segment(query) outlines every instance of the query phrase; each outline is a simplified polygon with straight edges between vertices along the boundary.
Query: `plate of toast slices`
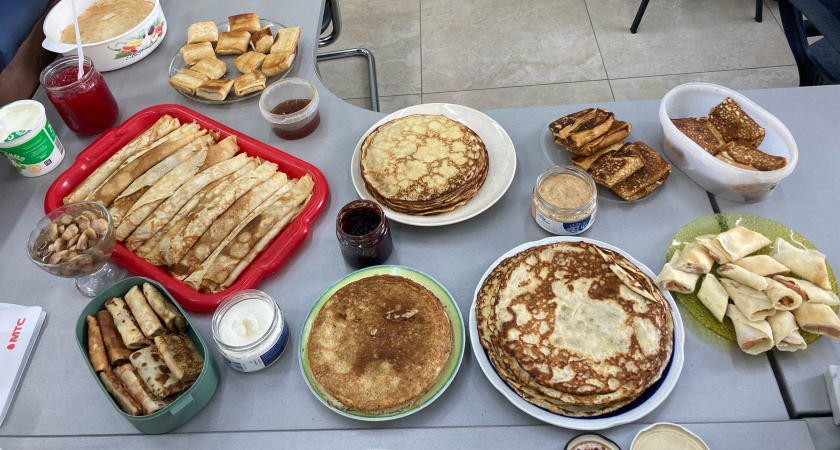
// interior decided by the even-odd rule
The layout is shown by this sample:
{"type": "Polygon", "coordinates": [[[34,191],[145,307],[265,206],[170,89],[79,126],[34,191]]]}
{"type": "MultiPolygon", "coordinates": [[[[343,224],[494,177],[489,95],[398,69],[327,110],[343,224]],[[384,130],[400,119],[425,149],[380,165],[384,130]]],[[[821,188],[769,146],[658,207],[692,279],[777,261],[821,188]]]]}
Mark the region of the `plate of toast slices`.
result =
{"type": "Polygon", "coordinates": [[[215,23],[211,21],[194,23],[188,27],[186,42],[173,57],[169,69],[169,83],[176,91],[193,100],[210,104],[225,104],[258,96],[269,83],[285,77],[294,65],[301,27],[287,27],[280,23],[260,18],[255,12],[231,16],[225,22],[215,23]]]}
{"type": "Polygon", "coordinates": [[[550,121],[543,129],[540,141],[541,148],[548,161],[553,165],[565,166],[573,165],[586,171],[599,186],[598,193],[600,198],[615,201],[636,201],[647,198],[665,182],[671,173],[671,165],[654,150],[643,142],[623,142],[631,133],[631,124],[615,119],[613,113],[600,108],[590,108],[550,121]]]}

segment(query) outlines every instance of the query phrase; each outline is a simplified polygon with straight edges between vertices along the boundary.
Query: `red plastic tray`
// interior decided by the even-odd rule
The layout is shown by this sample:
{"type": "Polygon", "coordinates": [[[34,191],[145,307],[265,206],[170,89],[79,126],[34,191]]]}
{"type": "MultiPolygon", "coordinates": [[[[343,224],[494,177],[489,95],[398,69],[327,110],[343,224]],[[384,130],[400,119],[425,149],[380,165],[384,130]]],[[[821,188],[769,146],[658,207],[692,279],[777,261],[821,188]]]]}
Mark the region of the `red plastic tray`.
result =
{"type": "Polygon", "coordinates": [[[56,179],[47,192],[44,203],[46,213],[64,204],[62,198],[68,195],[99,166],[113,154],[157,121],[165,113],[185,123],[195,121],[203,128],[218,131],[221,135],[220,139],[232,134],[236,135],[240,151],[277,164],[279,169],[293,178],[299,178],[308,173],[314,181],[312,197],[305,208],[245,270],[231,287],[219,293],[207,294],[196,292],[158,267],[150,264],[117,242],[111,259],[135,275],[148,277],[162,284],[184,308],[196,311],[213,311],[230,294],[245,289],[254,288],[263,277],[277,270],[294,251],[307,235],[311,223],[320,212],[326,200],[328,188],[326,179],[317,168],[299,159],[245,135],[185,107],[173,104],[163,104],[150,107],[136,113],[119,126],[107,131],[78,155],[72,165],[56,179]]]}

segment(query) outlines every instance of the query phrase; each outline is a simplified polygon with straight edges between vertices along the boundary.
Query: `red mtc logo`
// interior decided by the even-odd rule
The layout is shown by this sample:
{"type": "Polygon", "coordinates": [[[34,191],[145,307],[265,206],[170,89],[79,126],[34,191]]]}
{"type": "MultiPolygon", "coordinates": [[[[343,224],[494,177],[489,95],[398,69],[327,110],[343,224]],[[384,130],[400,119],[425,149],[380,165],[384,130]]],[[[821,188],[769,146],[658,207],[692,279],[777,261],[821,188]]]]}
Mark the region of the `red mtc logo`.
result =
{"type": "Polygon", "coordinates": [[[17,321],[11,337],[9,345],[7,345],[7,349],[11,350],[15,348],[15,343],[19,339],[23,324],[25,323],[26,318],[21,318],[17,320],[17,321]]]}

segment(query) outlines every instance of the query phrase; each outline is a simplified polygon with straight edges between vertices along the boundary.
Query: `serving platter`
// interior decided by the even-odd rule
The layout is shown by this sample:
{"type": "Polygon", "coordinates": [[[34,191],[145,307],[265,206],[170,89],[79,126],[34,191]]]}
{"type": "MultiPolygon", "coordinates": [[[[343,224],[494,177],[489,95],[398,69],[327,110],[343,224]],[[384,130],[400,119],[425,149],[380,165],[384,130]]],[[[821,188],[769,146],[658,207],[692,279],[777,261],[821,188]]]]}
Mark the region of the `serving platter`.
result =
{"type": "MultiPolygon", "coordinates": [[[[189,94],[173,89],[173,90],[190,99],[199,102],[207,104],[226,104],[248,99],[261,95],[263,91],[259,91],[241,96],[236,96],[233,92],[233,88],[224,100],[218,101],[205,99],[198,96],[189,94]]],[[[216,54],[217,58],[226,63],[228,70],[222,79],[234,79],[240,75],[242,75],[234,65],[234,60],[240,55],[222,55],[216,54]]],[[[180,69],[189,69],[190,67],[186,65],[179,51],[177,51],[171,61],[168,72],[168,77],[173,77],[180,69]]],[[[288,27],[278,22],[264,19],[260,19],[260,27],[269,26],[272,34],[276,36],[277,31],[288,27]]],[[[296,56],[295,59],[287,70],[281,73],[266,79],[266,86],[276,81],[286,77],[294,67],[298,58],[296,56]]],[[[228,21],[216,23],[219,33],[229,31],[229,25],[228,21]]],[[[181,46],[187,45],[186,40],[181,46]]]]}
{"type": "Polygon", "coordinates": [[[412,106],[392,113],[377,122],[366,131],[358,142],[352,155],[350,168],[353,185],[361,198],[379,203],[367,191],[360,169],[361,147],[366,137],[379,126],[392,120],[415,114],[442,114],[469,127],[481,138],[487,149],[489,160],[489,169],[485,182],[476,195],[465,204],[449,212],[429,216],[412,215],[396,212],[384,205],[380,204],[388,219],[409,225],[422,226],[439,226],[457,223],[474,217],[486,210],[498,201],[507,190],[513,179],[516,167],[516,155],[513,143],[506,131],[490,117],[474,109],[459,105],[440,103],[432,103],[412,106]]]}
{"type": "Polygon", "coordinates": [[[529,415],[547,423],[565,428],[588,431],[600,430],[632,422],[640,419],[654,410],[667,398],[675,386],[680,375],[684,360],[684,343],[685,337],[683,325],[679,311],[673,298],[668,291],[662,291],[669,304],[674,324],[673,339],[673,350],[670,359],[659,380],[642,393],[639,397],[629,404],[613,412],[596,417],[586,418],[570,417],[555,413],[535,405],[523,399],[501,378],[490,361],[481,343],[476,316],[476,300],[482,285],[493,269],[506,259],[530,248],[560,242],[585,242],[618,252],[642,270],[652,280],[656,275],[646,266],[621,249],[597,240],[577,237],[551,237],[538,241],[525,243],[510,250],[496,260],[483,275],[477,285],[470,311],[469,320],[470,339],[473,352],[483,372],[492,385],[515,406],[529,415]]]}
{"type": "Polygon", "coordinates": [[[300,367],[309,389],[318,400],[333,411],[343,416],[364,421],[380,421],[393,420],[410,415],[426,407],[439,397],[452,382],[461,364],[465,347],[465,336],[464,323],[457,305],[448,291],[433,278],[420,271],[407,267],[392,265],[370,267],[354,272],[341,279],[324,292],[311,309],[301,330],[298,350],[300,367]],[[435,384],[412,404],[401,410],[385,414],[374,415],[358,411],[341,409],[332,404],[319,390],[309,364],[308,353],[308,343],[312,326],[319,312],[324,305],[339,289],[358,280],[377,275],[393,275],[407,278],[421,285],[433,293],[440,301],[450,321],[452,334],[452,343],[450,354],[446,364],[435,384]]]}
{"type": "MultiPolygon", "coordinates": [[[[679,230],[670,244],[665,255],[668,262],[675,252],[694,240],[698,236],[709,234],[718,234],[738,225],[760,233],[773,242],[778,238],[782,238],[798,248],[819,250],[800,234],[789,228],[779,223],[763,217],[744,213],[718,213],[701,217],[689,223],[679,230]]],[[[730,318],[725,316],[723,323],[719,322],[697,297],[700,281],[694,293],[689,294],[675,293],[677,299],[689,312],[693,317],[705,327],[722,337],[733,342],[737,342],[734,327],[730,318]]],[[[832,268],[826,263],[833,293],[838,294],[838,285],[832,268]]],[[[800,333],[808,345],[821,336],[799,329],[800,333]]],[[[770,253],[770,247],[766,247],[752,254],[766,254],[770,253]]],[[[711,271],[716,273],[717,263],[711,271]]],[[[837,313],[838,307],[831,308],[837,313]]],[[[792,274],[787,276],[797,277],[792,274]]]]}

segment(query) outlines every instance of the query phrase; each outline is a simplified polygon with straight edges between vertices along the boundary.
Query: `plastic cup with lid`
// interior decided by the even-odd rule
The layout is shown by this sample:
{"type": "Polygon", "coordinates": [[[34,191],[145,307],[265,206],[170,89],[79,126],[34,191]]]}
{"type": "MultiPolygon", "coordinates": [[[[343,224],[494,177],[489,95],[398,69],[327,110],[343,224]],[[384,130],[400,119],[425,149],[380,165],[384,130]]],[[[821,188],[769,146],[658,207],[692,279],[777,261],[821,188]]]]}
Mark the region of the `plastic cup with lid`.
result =
{"type": "Polygon", "coordinates": [[[278,137],[288,140],[300,139],[309,135],[317,128],[320,122],[320,116],[318,108],[319,98],[316,88],[306,80],[301,78],[284,78],[268,86],[261,95],[259,103],[260,110],[263,116],[269,123],[273,131],[278,137]]]}

